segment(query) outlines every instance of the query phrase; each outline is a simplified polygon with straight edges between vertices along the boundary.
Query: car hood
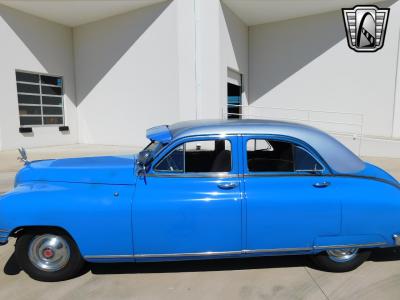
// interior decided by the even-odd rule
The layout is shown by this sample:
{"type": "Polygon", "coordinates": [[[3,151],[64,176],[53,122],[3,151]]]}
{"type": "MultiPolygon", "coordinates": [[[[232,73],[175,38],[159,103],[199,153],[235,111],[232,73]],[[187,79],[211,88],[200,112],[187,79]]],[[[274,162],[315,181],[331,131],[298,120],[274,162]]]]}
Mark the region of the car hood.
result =
{"type": "Polygon", "coordinates": [[[18,172],[15,182],[16,185],[26,182],[37,181],[70,182],[76,183],[117,184],[135,184],[135,163],[136,157],[132,155],[130,156],[113,156],[91,157],[80,158],[58,159],[35,161],[28,164],[18,172]]]}

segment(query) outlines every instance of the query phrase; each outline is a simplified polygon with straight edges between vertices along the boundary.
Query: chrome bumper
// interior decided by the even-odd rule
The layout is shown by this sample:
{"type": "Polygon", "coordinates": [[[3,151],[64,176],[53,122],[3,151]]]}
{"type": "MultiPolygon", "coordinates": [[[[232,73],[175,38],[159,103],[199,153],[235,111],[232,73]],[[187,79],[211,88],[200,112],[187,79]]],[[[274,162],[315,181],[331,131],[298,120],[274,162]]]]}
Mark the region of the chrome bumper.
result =
{"type": "Polygon", "coordinates": [[[7,244],[9,235],[10,234],[10,230],[2,229],[0,229],[0,245],[4,245],[7,244]]]}
{"type": "Polygon", "coordinates": [[[393,238],[396,246],[400,246],[400,234],[393,234],[393,238]]]}

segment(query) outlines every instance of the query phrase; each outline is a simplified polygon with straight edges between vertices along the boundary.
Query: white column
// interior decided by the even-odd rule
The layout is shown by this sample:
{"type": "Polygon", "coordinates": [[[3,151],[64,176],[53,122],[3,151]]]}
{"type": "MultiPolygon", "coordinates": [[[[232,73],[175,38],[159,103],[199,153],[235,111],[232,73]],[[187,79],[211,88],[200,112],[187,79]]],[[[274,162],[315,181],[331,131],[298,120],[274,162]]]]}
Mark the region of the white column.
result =
{"type": "Polygon", "coordinates": [[[197,104],[197,118],[201,119],[208,118],[221,118],[221,72],[220,49],[220,0],[195,0],[196,37],[196,70],[197,104]]]}
{"type": "Polygon", "coordinates": [[[396,73],[395,92],[394,105],[393,118],[393,122],[392,137],[395,138],[400,138],[400,30],[399,33],[398,38],[397,59],[397,69],[396,73]]]}
{"type": "Polygon", "coordinates": [[[196,94],[196,77],[195,54],[196,41],[195,40],[195,0],[175,0],[177,3],[177,11],[178,49],[179,77],[179,117],[181,121],[186,120],[191,120],[196,119],[197,115],[196,94]]]}

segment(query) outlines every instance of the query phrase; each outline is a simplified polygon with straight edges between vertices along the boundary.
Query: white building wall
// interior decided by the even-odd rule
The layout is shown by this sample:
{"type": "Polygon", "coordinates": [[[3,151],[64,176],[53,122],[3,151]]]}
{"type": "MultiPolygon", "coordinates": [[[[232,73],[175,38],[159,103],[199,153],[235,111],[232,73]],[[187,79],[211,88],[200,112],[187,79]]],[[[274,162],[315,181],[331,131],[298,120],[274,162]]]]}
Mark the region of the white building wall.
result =
{"type": "MultiPolygon", "coordinates": [[[[249,38],[249,96],[249,103],[254,106],[284,108],[283,112],[289,115],[302,115],[301,110],[311,110],[322,111],[318,116],[320,125],[331,118],[333,122],[340,122],[347,118],[349,122],[357,123],[359,118],[363,118],[362,135],[366,137],[365,141],[379,139],[372,145],[362,140],[358,150],[361,154],[376,155],[383,153],[400,156],[400,147],[384,141],[398,137],[394,117],[399,112],[393,113],[396,103],[396,75],[399,41],[400,17],[400,3],[395,3],[391,8],[384,48],[374,53],[357,53],[348,48],[342,17],[340,11],[250,27],[249,38]],[[377,145],[387,147],[384,152],[377,145]],[[338,112],[334,114],[322,112],[338,112]]],[[[342,125],[332,125],[337,129],[342,125]]]]}
{"type": "Polygon", "coordinates": [[[177,20],[178,58],[178,68],[179,104],[179,118],[181,121],[197,119],[197,97],[196,93],[197,89],[196,82],[196,37],[195,0],[175,0],[177,7],[177,20]]]}
{"type": "Polygon", "coordinates": [[[177,2],[173,1],[154,5],[107,19],[74,28],[74,35],[76,83],[80,130],[80,142],[85,143],[124,145],[141,145],[146,143],[145,130],[150,127],[161,124],[168,124],[178,121],[180,112],[179,102],[178,73],[179,68],[177,30],[177,2]]]}
{"type": "Polygon", "coordinates": [[[212,118],[219,118],[221,114],[220,110],[222,98],[221,79],[221,53],[220,32],[219,28],[220,22],[220,2],[213,0],[195,0],[195,16],[196,24],[195,28],[196,44],[195,62],[196,66],[196,89],[197,119],[212,118]]]}
{"type": "Polygon", "coordinates": [[[220,29],[221,35],[220,39],[221,43],[221,73],[222,77],[221,81],[222,97],[222,107],[226,107],[227,103],[227,73],[229,68],[242,75],[242,104],[246,105],[248,102],[248,26],[225,5],[226,4],[221,3],[220,10],[220,29]]]}
{"type": "Polygon", "coordinates": [[[74,76],[72,42],[72,32],[70,28],[35,17],[4,6],[0,4],[0,34],[1,38],[0,75],[1,102],[0,111],[0,149],[14,149],[21,146],[28,147],[38,147],[76,143],[78,138],[77,117],[75,102],[74,76]],[[70,128],[70,133],[61,133],[57,127],[33,127],[33,134],[19,134],[19,116],[15,73],[15,69],[58,75],[62,75],[64,79],[64,104],[66,125],[70,128]]]}

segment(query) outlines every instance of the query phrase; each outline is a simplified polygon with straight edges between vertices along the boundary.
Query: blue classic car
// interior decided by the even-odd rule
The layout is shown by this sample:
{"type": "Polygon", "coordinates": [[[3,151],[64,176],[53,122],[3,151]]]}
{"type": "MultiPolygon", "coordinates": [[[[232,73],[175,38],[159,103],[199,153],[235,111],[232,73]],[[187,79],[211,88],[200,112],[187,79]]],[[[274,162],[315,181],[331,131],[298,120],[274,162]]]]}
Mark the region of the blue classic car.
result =
{"type": "Polygon", "coordinates": [[[367,259],[372,248],[391,247],[400,244],[400,183],[383,170],[360,159],[335,139],[319,130],[305,125],[275,121],[255,120],[220,120],[183,122],[149,129],[146,134],[151,143],[136,156],[118,156],[48,160],[29,162],[17,173],[14,189],[0,198],[0,243],[5,244],[10,237],[17,237],[15,255],[20,267],[33,278],[46,281],[64,280],[78,274],[85,262],[134,262],[298,254],[310,254],[316,264],[326,270],[340,272],[354,269],[367,259]]]}

